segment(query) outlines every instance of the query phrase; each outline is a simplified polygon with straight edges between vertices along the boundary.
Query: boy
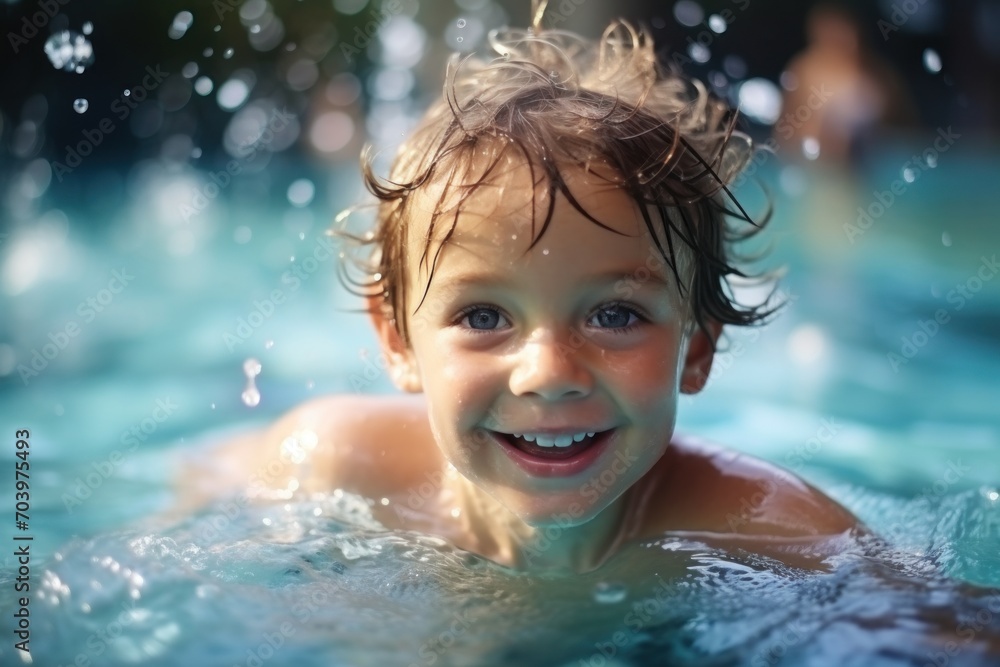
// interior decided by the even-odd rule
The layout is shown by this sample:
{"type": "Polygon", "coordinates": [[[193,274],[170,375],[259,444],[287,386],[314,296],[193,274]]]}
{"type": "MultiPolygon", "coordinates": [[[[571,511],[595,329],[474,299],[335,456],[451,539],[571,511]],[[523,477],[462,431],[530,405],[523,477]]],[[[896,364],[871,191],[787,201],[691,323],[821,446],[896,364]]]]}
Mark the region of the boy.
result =
{"type": "Polygon", "coordinates": [[[616,23],[595,46],[565,32],[508,31],[490,36],[501,57],[491,62],[451,62],[444,94],[399,153],[387,181],[377,179],[366,160],[365,180],[381,202],[375,233],[352,239],[373,247],[362,283],[387,368],[396,386],[411,397],[342,396],[319,399],[292,411],[260,438],[228,447],[226,469],[239,481],[271,462],[276,473],[252,485],[260,495],[341,489],[375,499],[374,516],[388,527],[425,531],[507,566],[581,571],[594,569],[626,542],[672,534],[763,552],[802,565],[844,547],[859,527],[853,516],[814,488],[765,462],[686,439],[672,438],[679,392],[696,393],[705,385],[722,326],[756,324],[770,313],[736,305],[726,291],[725,276],[736,273],[724,242],[744,236],[726,227],[726,218],[750,223],[745,213],[726,209],[729,183],[750,157],[749,139],[733,133],[733,114],[697,84],[658,69],[650,40],[625,23],[616,23]]]}

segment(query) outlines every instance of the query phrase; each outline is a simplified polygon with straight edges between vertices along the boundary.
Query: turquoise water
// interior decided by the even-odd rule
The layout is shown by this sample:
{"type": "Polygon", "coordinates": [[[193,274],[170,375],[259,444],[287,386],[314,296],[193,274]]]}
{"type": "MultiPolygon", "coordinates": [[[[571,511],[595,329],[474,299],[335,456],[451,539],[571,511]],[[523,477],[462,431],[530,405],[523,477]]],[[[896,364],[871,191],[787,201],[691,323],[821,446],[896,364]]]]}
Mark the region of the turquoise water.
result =
{"type": "MultiPolygon", "coordinates": [[[[1000,586],[1000,356],[1000,284],[990,262],[1000,243],[990,188],[1000,174],[995,157],[954,149],[851,241],[844,226],[894,181],[911,151],[900,149],[854,179],[765,163],[762,170],[777,189],[771,263],[788,265],[782,288],[790,303],[781,317],[757,332],[733,332],[704,393],[682,401],[678,428],[774,461],[801,474],[854,511],[892,545],[888,553],[877,543],[830,561],[825,572],[805,573],[752,554],[726,553],[671,537],[627,549],[598,572],[569,579],[521,575],[465,554],[430,536],[385,531],[368,515],[366,500],[334,494],[242,508],[219,504],[178,523],[160,524],[148,519],[175,503],[178,462],[201,455],[227,434],[262,424],[310,396],[353,390],[361,380],[369,392],[391,391],[387,377],[366,375],[365,350],[375,350],[366,320],[336,282],[333,259],[312,261],[328,219],[359,195],[353,170],[313,176],[321,195],[312,207],[242,205],[235,196],[184,227],[156,217],[141,199],[112,212],[106,231],[89,233],[84,213],[48,214],[30,228],[13,230],[0,249],[5,290],[0,355],[3,433],[31,429],[32,639],[34,665],[72,664],[79,655],[99,665],[564,664],[989,664],[1000,652],[1000,597],[988,586],[1000,586]],[[72,321],[80,329],[35,377],[18,370],[72,321]],[[246,359],[260,360],[259,405],[244,405],[246,359]],[[261,325],[239,328],[256,310],[261,325]]],[[[9,591],[17,563],[6,548],[0,586],[9,591]]],[[[20,663],[7,639],[0,646],[0,665],[20,663]]],[[[6,592],[0,605],[9,625],[11,604],[6,592]]],[[[10,499],[13,486],[5,475],[0,491],[10,499]]]]}

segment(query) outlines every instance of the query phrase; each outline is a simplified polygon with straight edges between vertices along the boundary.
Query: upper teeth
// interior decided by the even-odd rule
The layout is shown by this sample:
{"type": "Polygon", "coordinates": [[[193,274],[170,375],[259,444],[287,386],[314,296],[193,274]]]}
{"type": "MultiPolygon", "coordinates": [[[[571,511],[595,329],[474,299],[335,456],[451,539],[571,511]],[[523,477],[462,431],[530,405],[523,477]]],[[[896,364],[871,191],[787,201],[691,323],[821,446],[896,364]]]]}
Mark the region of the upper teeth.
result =
{"type": "Polygon", "coordinates": [[[566,435],[550,436],[539,434],[511,434],[516,437],[520,437],[529,442],[533,442],[542,447],[568,447],[574,442],[580,442],[587,437],[593,437],[596,432],[583,432],[578,434],[566,435]]]}

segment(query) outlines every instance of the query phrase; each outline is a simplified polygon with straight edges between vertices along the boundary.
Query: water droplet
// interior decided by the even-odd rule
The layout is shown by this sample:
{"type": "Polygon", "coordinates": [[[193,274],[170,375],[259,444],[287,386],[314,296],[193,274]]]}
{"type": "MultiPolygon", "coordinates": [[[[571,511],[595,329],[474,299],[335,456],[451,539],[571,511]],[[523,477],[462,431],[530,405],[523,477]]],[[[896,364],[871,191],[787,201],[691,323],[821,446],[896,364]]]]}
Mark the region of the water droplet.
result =
{"type": "Polygon", "coordinates": [[[53,34],[45,41],[44,50],[47,56],[54,67],[66,71],[74,71],[81,73],[94,62],[94,55],[92,43],[82,34],[67,30],[64,30],[53,34]]]}
{"type": "Polygon", "coordinates": [[[937,73],[941,71],[942,67],[942,62],[939,54],[934,49],[928,48],[923,51],[923,63],[925,68],[932,73],[937,73]]]}
{"type": "Polygon", "coordinates": [[[952,240],[948,232],[942,232],[942,244],[946,247],[951,247],[952,243],[952,240]]]}
{"type": "Polygon", "coordinates": [[[168,36],[172,39],[177,40],[184,36],[193,23],[193,16],[191,12],[186,10],[178,13],[174,18],[171,25],[168,30],[168,36]]]}
{"type": "Polygon", "coordinates": [[[254,34],[258,34],[261,30],[261,26],[259,24],[255,24],[250,27],[250,33],[254,34]]]}
{"type": "Polygon", "coordinates": [[[708,25],[713,32],[720,34],[725,32],[728,24],[722,16],[718,14],[712,14],[708,20],[708,25]]]}
{"type": "Polygon", "coordinates": [[[517,240],[517,236],[516,234],[512,234],[511,239],[513,240],[517,240]]]}
{"type": "Polygon", "coordinates": [[[122,92],[125,97],[129,97],[131,93],[130,94],[130,89],[126,89],[122,92]]]}
{"type": "Polygon", "coordinates": [[[464,28],[467,24],[465,19],[458,19],[457,23],[457,27],[460,28],[464,28]]]}
{"type": "Polygon", "coordinates": [[[233,48],[229,48],[224,51],[223,56],[224,59],[230,59],[234,54],[234,50],[233,48]]]}
{"type": "Polygon", "coordinates": [[[191,152],[191,156],[196,159],[201,157],[202,153],[202,149],[199,147],[194,147],[191,152]]]}
{"type": "Polygon", "coordinates": [[[214,54],[214,50],[210,47],[209,47],[203,50],[203,56],[206,57],[210,57],[214,54]]]}
{"type": "Polygon", "coordinates": [[[214,32],[220,32],[221,30],[221,25],[219,25],[217,24],[213,29],[214,32]]]}
{"type": "Polygon", "coordinates": [[[460,36],[456,38],[456,40],[458,43],[462,43],[463,41],[463,37],[460,36]]]}
{"type": "Polygon", "coordinates": [[[313,389],[315,385],[314,381],[310,380],[306,382],[306,388],[310,390],[312,390],[313,389]]]}
{"type": "Polygon", "coordinates": [[[88,35],[92,34],[93,30],[93,26],[92,22],[88,21],[82,25],[82,31],[84,35],[88,35]]]}
{"type": "Polygon", "coordinates": [[[802,150],[805,157],[810,160],[816,160],[820,154],[820,145],[818,140],[814,137],[805,137],[802,142],[802,150]]]}
{"type": "Polygon", "coordinates": [[[258,389],[255,384],[255,379],[260,373],[262,368],[260,362],[253,358],[248,358],[244,363],[243,370],[247,380],[247,385],[241,396],[243,403],[249,407],[254,407],[258,405],[261,397],[258,389]]]}
{"type": "Polygon", "coordinates": [[[83,114],[87,111],[89,107],[89,103],[87,99],[83,98],[77,98],[73,103],[73,107],[75,111],[79,114],[83,114]]]}
{"type": "Polygon", "coordinates": [[[925,162],[929,168],[936,168],[937,164],[937,155],[933,153],[926,155],[925,162]]]}
{"type": "Polygon", "coordinates": [[[275,341],[271,340],[267,340],[265,343],[265,349],[270,350],[273,346],[275,341]]]}
{"type": "Polygon", "coordinates": [[[508,52],[502,54],[502,58],[506,61],[509,61],[511,57],[510,53],[508,52]]]}
{"type": "Polygon", "coordinates": [[[216,409],[216,405],[215,403],[211,403],[210,405],[210,409],[214,410],[216,409]]]}
{"type": "Polygon", "coordinates": [[[547,255],[549,254],[549,250],[547,249],[543,249],[542,253],[544,254],[542,255],[547,255]]]}
{"type": "Polygon", "coordinates": [[[595,601],[601,604],[615,604],[624,600],[627,595],[627,590],[624,585],[615,583],[604,582],[600,582],[593,588],[593,597],[595,601]]]}
{"type": "Polygon", "coordinates": [[[916,173],[913,169],[908,167],[908,168],[904,169],[902,175],[904,180],[909,183],[913,183],[916,179],[916,173]]]}
{"type": "Polygon", "coordinates": [[[987,495],[990,501],[996,502],[999,498],[1000,500],[1000,494],[996,491],[990,491],[987,495]]]}

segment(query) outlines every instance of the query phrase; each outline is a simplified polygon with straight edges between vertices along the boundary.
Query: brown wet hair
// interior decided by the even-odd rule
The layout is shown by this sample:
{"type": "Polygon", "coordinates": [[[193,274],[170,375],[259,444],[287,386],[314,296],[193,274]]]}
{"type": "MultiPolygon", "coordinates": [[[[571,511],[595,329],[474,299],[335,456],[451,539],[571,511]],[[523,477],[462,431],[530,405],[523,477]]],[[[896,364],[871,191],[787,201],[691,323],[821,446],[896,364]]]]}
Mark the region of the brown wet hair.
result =
{"type": "Polygon", "coordinates": [[[333,232],[367,250],[363,257],[350,256],[362,277],[353,277],[343,263],[341,277],[356,294],[383,297],[382,307],[404,342],[409,343],[405,281],[408,257],[405,249],[414,194],[432,183],[445,184],[433,211],[419,265],[427,270],[428,280],[415,314],[429,290],[439,254],[453,232],[464,202],[501,171],[498,167],[513,156],[526,162],[536,187],[548,188],[547,210],[539,211],[532,201],[532,248],[550,225],[557,192],[590,221],[617,234],[582,208],[563,180],[561,170],[570,165],[584,169],[622,188],[637,203],[660,257],[671,272],[696,324],[707,333],[709,322],[745,326],[761,323],[776,310],[763,304],[747,307],[736,303],[728,278],[732,276],[749,277],[733,264],[731,245],[760,231],[770,211],[756,224],[727,188],[752,157],[752,142],[735,128],[738,116],[724,101],[708,93],[703,84],[658,64],[650,36],[624,21],[614,21],[596,43],[564,30],[505,30],[490,33],[491,46],[499,56],[491,60],[453,55],[448,65],[442,97],[430,108],[398,153],[386,180],[374,175],[370,146],[362,154],[363,181],[379,201],[374,231],[359,236],[340,229],[333,232]],[[435,237],[442,239],[431,255],[431,246],[435,237]]]}

